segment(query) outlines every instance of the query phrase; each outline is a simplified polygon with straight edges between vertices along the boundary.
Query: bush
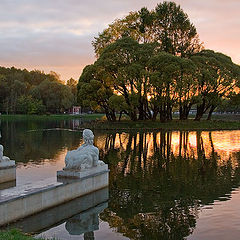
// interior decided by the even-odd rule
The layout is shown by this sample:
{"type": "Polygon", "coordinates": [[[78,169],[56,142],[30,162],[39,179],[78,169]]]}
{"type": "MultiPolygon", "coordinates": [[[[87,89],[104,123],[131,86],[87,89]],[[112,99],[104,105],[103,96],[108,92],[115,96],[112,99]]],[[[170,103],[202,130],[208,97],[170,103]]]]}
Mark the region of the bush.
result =
{"type": "Polygon", "coordinates": [[[23,114],[41,114],[45,113],[46,109],[41,100],[38,100],[31,97],[33,96],[22,96],[18,99],[17,106],[17,112],[23,114]]]}

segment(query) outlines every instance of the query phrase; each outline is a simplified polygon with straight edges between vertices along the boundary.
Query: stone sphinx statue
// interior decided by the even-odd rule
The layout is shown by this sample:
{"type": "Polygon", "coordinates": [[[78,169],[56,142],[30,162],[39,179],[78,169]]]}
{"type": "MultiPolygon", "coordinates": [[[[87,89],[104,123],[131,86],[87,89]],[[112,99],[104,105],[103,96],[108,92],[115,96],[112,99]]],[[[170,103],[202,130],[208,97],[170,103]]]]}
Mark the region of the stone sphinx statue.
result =
{"type": "MultiPolygon", "coordinates": [[[[11,160],[7,157],[3,155],[4,148],[3,145],[0,145],[0,169],[5,168],[15,167],[15,161],[11,160]]],[[[7,176],[8,181],[13,180],[16,178],[16,174],[14,172],[14,175],[8,174],[10,176],[7,176]]],[[[3,178],[2,180],[1,178],[0,180],[0,184],[2,181],[4,179],[6,180],[6,178],[3,178]]],[[[1,131],[0,133],[0,139],[1,137],[1,131]]],[[[13,171],[17,172],[14,170],[13,170],[13,171]]]]}
{"type": "Polygon", "coordinates": [[[4,156],[3,155],[4,148],[3,145],[0,145],[0,162],[3,162],[10,161],[10,159],[8,157],[4,156]]]}
{"type": "Polygon", "coordinates": [[[99,160],[99,152],[98,148],[93,145],[94,136],[93,132],[89,129],[84,129],[83,134],[84,144],[79,147],[78,149],[70,151],[68,151],[66,156],[65,159],[65,168],[62,170],[83,170],[88,169],[94,167],[100,166],[105,164],[104,162],[99,160]]]}

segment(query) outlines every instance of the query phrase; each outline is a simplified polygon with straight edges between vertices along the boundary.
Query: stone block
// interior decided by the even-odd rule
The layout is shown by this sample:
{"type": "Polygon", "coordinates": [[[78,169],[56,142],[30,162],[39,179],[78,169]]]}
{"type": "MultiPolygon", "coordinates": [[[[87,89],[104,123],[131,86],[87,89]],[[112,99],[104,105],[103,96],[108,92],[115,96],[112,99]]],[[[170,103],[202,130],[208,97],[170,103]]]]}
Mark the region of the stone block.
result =
{"type": "Polygon", "coordinates": [[[58,179],[61,178],[79,179],[96,175],[101,174],[99,173],[110,171],[108,170],[108,166],[109,165],[106,164],[102,165],[90,168],[91,169],[86,169],[82,171],[76,170],[65,170],[57,171],[57,175],[58,179]]]}
{"type": "MultiPolygon", "coordinates": [[[[6,189],[1,191],[0,198],[0,226],[28,216],[70,201],[78,197],[84,196],[84,195],[95,192],[108,186],[109,172],[106,165],[105,168],[103,167],[100,172],[92,171],[90,175],[86,175],[78,180],[73,178],[71,182],[61,183],[56,183],[52,185],[45,187],[36,187],[31,190],[22,186],[18,186],[12,189],[6,189]]],[[[70,178],[61,178],[67,180],[70,178]]]]}
{"type": "MultiPolygon", "coordinates": [[[[3,183],[13,181],[15,181],[16,177],[16,170],[15,163],[14,165],[6,167],[0,167],[0,184],[3,183]]],[[[13,161],[14,163],[16,162],[14,161],[13,161]]]]}

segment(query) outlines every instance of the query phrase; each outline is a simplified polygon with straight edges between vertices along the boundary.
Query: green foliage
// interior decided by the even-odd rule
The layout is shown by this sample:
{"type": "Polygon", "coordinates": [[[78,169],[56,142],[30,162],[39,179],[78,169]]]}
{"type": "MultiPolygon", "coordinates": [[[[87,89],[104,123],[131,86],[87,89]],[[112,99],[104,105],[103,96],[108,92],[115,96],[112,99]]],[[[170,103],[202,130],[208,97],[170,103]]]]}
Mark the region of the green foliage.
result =
{"type": "Polygon", "coordinates": [[[172,109],[179,108],[180,120],[186,120],[192,107],[197,106],[196,120],[200,120],[205,112],[209,111],[208,120],[216,107],[220,105],[223,99],[239,89],[240,67],[233,63],[231,59],[222,53],[216,53],[210,50],[204,50],[197,33],[196,29],[180,6],[173,2],[164,2],[156,6],[155,10],[149,11],[146,7],[137,12],[131,12],[126,17],[116,20],[94,39],[93,44],[98,59],[92,66],[88,66],[81,76],[78,84],[80,97],[85,105],[94,108],[104,108],[105,113],[119,111],[120,115],[124,112],[132,120],[155,119],[160,112],[160,120],[164,122],[172,119],[172,109]],[[112,94],[99,94],[100,88],[102,93],[108,89],[112,94]],[[98,81],[98,86],[94,83],[91,79],[98,81]]]}
{"type": "Polygon", "coordinates": [[[175,105],[179,106],[180,119],[187,119],[187,116],[191,107],[196,101],[196,90],[197,86],[194,80],[194,74],[196,70],[196,66],[191,60],[175,56],[165,52],[162,52],[152,57],[149,62],[150,74],[151,94],[150,92],[152,108],[160,112],[160,117],[163,122],[172,118],[171,115],[172,109],[175,105]]]}
{"type": "Polygon", "coordinates": [[[33,99],[31,95],[27,96],[23,96],[25,95],[18,97],[17,108],[17,112],[23,114],[42,114],[46,112],[46,109],[44,104],[43,106],[42,100],[33,99]]]}
{"type": "Polygon", "coordinates": [[[74,99],[74,97],[69,87],[58,82],[48,81],[50,80],[45,80],[40,84],[33,89],[32,92],[33,96],[37,98],[40,94],[40,98],[45,106],[47,111],[52,113],[56,112],[57,113],[63,112],[71,107],[73,103],[74,99]]]}
{"type": "Polygon", "coordinates": [[[103,108],[106,114],[118,112],[127,114],[132,121],[150,119],[155,120],[159,112],[161,121],[165,122],[172,119],[172,109],[178,107],[181,120],[186,120],[193,105],[197,105],[197,114],[196,119],[200,119],[207,110],[209,111],[209,120],[213,110],[219,105],[223,99],[236,90],[240,75],[239,66],[233,63],[230,58],[223,54],[208,50],[204,50],[188,58],[186,58],[161,51],[158,43],[140,43],[128,37],[124,37],[107,46],[93,65],[86,67],[81,76],[78,84],[79,94],[83,106],[89,106],[93,109],[103,108]]]}
{"type": "Polygon", "coordinates": [[[106,47],[96,63],[97,66],[101,67],[105,73],[103,78],[112,89],[119,95],[123,96],[125,100],[125,105],[128,106],[124,109],[126,114],[133,120],[137,120],[137,111],[140,115],[139,119],[145,119],[143,107],[146,107],[147,97],[147,93],[149,89],[148,79],[146,67],[148,62],[151,57],[157,50],[159,44],[140,44],[136,41],[128,37],[125,37],[106,47]]]}
{"type": "Polygon", "coordinates": [[[72,78],[70,78],[67,82],[67,84],[66,85],[70,87],[68,88],[70,88],[74,98],[74,104],[77,104],[77,84],[78,82],[72,78]]]}
{"type": "Polygon", "coordinates": [[[196,94],[196,85],[193,79],[195,65],[191,60],[183,59],[183,57],[188,57],[202,49],[202,44],[199,40],[196,29],[180,6],[173,2],[164,2],[157,5],[155,9],[151,11],[144,7],[139,12],[131,12],[124,18],[115,20],[112,24],[96,37],[93,44],[98,59],[95,65],[100,65],[106,75],[103,81],[109,80],[108,84],[119,95],[124,97],[126,105],[124,111],[132,120],[155,119],[159,111],[162,121],[171,120],[172,109],[176,103],[180,105],[181,119],[186,119],[190,110],[192,105],[198,101],[196,94]],[[191,88],[193,91],[189,94],[191,88]]]}
{"type": "Polygon", "coordinates": [[[31,71],[17,69],[13,67],[9,68],[0,67],[0,112],[10,113],[39,114],[43,113],[47,110],[48,112],[55,113],[63,112],[66,109],[70,108],[76,101],[73,96],[76,96],[76,81],[70,79],[67,86],[63,84],[58,74],[54,72],[50,72],[50,74],[45,74],[42,72],[37,70],[31,71]]]}
{"type": "Polygon", "coordinates": [[[152,43],[159,42],[161,51],[165,51],[175,55],[188,56],[194,53],[199,52],[202,48],[202,44],[199,40],[196,29],[189,19],[186,13],[182,10],[180,6],[173,2],[164,2],[157,5],[155,9],[151,11],[144,7],[139,12],[131,12],[124,18],[115,20],[112,24],[96,37],[92,43],[94,47],[96,55],[99,57],[107,46],[119,39],[128,36],[140,43],[152,43]]]}
{"type": "MultiPolygon", "coordinates": [[[[220,104],[223,99],[232,94],[237,90],[238,84],[240,77],[240,67],[232,62],[231,58],[221,53],[218,53],[211,50],[204,50],[192,56],[191,59],[197,66],[197,74],[196,79],[198,88],[197,89],[199,100],[200,100],[197,106],[197,113],[196,120],[199,120],[206,111],[209,110],[211,114],[214,109],[220,104]]],[[[209,115],[209,120],[212,115],[209,115]]]]}
{"type": "MultiPolygon", "coordinates": [[[[18,230],[13,229],[9,231],[0,231],[0,239],[5,240],[33,240],[36,238],[33,238],[33,237],[22,233],[18,230]]],[[[45,240],[42,238],[37,238],[40,240],[45,240]]]]}
{"type": "Polygon", "coordinates": [[[223,112],[227,112],[240,113],[240,93],[236,94],[237,93],[234,93],[230,95],[228,99],[224,99],[221,103],[217,108],[218,111],[223,112]]]}
{"type": "Polygon", "coordinates": [[[128,107],[123,96],[116,95],[112,95],[109,99],[109,105],[111,108],[116,110],[117,111],[123,111],[127,109],[128,107]]]}
{"type": "Polygon", "coordinates": [[[112,89],[109,87],[108,80],[108,75],[107,77],[104,71],[103,73],[101,66],[100,66],[96,63],[94,63],[94,64],[86,66],[83,71],[82,75],[80,77],[78,84],[78,102],[81,106],[86,107],[91,107],[93,110],[102,109],[104,110],[108,119],[108,120],[113,121],[116,119],[115,113],[115,109],[110,106],[109,103],[109,98],[114,94],[112,89]]]}

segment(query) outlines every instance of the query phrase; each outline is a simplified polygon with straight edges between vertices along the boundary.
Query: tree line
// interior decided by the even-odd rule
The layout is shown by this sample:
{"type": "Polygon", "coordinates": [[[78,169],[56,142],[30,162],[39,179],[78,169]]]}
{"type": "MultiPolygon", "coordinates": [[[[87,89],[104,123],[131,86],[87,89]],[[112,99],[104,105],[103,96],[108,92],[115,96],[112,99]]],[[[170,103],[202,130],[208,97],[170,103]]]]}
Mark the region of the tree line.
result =
{"type": "Polygon", "coordinates": [[[19,113],[24,114],[32,114],[55,113],[62,113],[70,108],[74,104],[76,103],[77,87],[76,89],[77,82],[73,79],[68,80],[67,84],[64,84],[60,79],[59,75],[54,72],[50,72],[48,75],[43,72],[38,70],[29,71],[25,69],[23,70],[15,68],[14,67],[10,68],[0,67],[0,113],[13,114],[19,113]]]}
{"type": "Polygon", "coordinates": [[[189,113],[193,106],[196,108],[195,120],[200,120],[206,112],[210,120],[213,111],[228,99],[239,100],[240,67],[232,62],[231,58],[223,54],[209,50],[205,50],[199,39],[196,29],[179,5],[172,2],[164,2],[157,5],[155,9],[151,11],[144,7],[139,12],[132,12],[124,18],[115,21],[94,39],[93,44],[97,58],[94,64],[85,67],[78,83],[78,101],[83,106],[89,106],[93,109],[103,109],[109,121],[115,121],[117,117],[116,113],[127,114],[132,121],[149,119],[154,120],[159,116],[162,123],[172,119],[173,110],[179,109],[179,119],[184,120],[188,118],[189,113]]]}

